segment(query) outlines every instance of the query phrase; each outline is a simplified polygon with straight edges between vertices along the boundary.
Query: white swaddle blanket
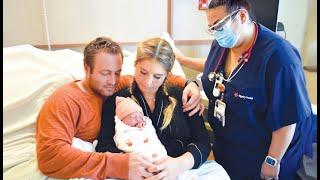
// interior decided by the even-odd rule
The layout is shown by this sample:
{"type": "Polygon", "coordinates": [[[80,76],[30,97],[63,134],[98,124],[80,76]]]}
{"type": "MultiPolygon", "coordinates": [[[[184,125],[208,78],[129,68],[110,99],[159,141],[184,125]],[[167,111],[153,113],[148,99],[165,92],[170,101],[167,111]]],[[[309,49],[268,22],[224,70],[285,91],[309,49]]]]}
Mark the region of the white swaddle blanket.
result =
{"type": "Polygon", "coordinates": [[[146,123],[145,127],[140,128],[136,127],[132,127],[125,124],[115,115],[115,131],[114,140],[117,148],[125,152],[134,152],[141,153],[148,161],[153,162],[161,159],[167,156],[167,151],[158,138],[155,130],[150,119],[145,116],[143,117],[146,123]]]}

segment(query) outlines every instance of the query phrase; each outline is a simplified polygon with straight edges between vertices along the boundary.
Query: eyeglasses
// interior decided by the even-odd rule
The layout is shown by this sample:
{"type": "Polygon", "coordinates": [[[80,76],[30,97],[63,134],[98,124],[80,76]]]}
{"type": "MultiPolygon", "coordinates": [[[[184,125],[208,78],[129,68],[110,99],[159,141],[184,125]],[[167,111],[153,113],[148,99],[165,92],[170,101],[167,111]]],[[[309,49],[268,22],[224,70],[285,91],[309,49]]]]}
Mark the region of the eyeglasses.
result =
{"type": "Polygon", "coordinates": [[[243,9],[240,9],[236,10],[231,13],[222,19],[218,22],[213,25],[208,27],[207,32],[208,33],[212,35],[214,32],[215,31],[222,31],[224,28],[225,24],[226,24],[232,20],[234,19],[234,18],[240,10],[241,10],[243,9]]]}

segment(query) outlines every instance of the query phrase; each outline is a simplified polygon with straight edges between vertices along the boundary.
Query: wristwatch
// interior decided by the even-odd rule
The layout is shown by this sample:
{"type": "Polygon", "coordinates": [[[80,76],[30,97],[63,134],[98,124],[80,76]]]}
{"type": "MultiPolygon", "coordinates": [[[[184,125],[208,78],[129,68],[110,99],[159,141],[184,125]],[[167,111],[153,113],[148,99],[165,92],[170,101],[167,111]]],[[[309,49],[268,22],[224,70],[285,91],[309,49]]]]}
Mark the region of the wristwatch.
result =
{"type": "Polygon", "coordinates": [[[196,81],[188,80],[187,80],[184,87],[186,87],[189,83],[194,82],[199,88],[199,85],[196,81]]]}
{"type": "Polygon", "coordinates": [[[266,156],[265,160],[265,164],[266,163],[271,166],[276,166],[278,162],[278,160],[270,156],[266,156]]]}

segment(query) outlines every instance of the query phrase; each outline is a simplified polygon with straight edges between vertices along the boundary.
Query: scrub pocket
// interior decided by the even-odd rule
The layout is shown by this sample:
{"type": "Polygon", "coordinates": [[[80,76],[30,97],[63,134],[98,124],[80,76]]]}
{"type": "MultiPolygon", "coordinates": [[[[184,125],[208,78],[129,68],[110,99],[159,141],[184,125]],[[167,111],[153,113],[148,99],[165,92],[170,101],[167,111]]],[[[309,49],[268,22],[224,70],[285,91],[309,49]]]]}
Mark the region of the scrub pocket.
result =
{"type": "Polygon", "coordinates": [[[262,144],[260,145],[265,146],[267,139],[269,139],[268,135],[269,130],[268,129],[267,122],[265,118],[266,107],[265,102],[263,95],[258,95],[259,93],[257,86],[245,84],[247,85],[241,85],[236,86],[232,85],[227,88],[229,88],[227,94],[225,98],[227,105],[227,113],[232,114],[232,116],[240,121],[238,125],[249,131],[253,135],[255,135],[257,139],[257,143],[262,144]]]}
{"type": "Polygon", "coordinates": [[[254,108],[255,103],[257,94],[257,90],[258,89],[253,86],[242,87],[238,87],[234,85],[230,85],[227,90],[225,99],[227,103],[227,106],[229,106],[230,111],[234,113],[239,117],[243,118],[248,119],[253,116],[254,108]]]}

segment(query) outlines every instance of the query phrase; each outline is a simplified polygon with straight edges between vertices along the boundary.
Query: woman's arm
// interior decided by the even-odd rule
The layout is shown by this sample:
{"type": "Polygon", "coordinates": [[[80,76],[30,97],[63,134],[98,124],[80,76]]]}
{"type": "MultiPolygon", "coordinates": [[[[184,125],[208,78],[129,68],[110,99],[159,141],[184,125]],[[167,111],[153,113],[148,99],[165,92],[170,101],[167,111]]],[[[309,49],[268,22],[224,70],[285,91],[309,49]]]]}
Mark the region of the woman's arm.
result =
{"type": "Polygon", "coordinates": [[[185,114],[186,119],[185,120],[189,125],[191,132],[191,137],[188,145],[187,146],[187,151],[191,153],[193,156],[194,160],[194,164],[192,168],[197,168],[204,163],[207,159],[209,155],[211,149],[209,135],[204,123],[203,116],[198,116],[200,115],[196,114],[190,117],[186,116],[185,114]]]}
{"type": "Polygon", "coordinates": [[[197,114],[190,116],[188,115],[188,111],[183,113],[181,107],[182,101],[181,96],[182,92],[179,88],[169,87],[168,90],[169,95],[177,100],[177,104],[175,108],[175,113],[176,118],[179,118],[177,122],[178,127],[177,128],[183,129],[182,125],[183,126],[185,126],[189,127],[190,131],[190,137],[186,145],[186,150],[192,154],[194,158],[194,164],[193,168],[196,168],[207,160],[208,157],[211,149],[209,135],[204,123],[203,116],[197,114]]]}
{"type": "Polygon", "coordinates": [[[263,162],[261,170],[261,175],[264,177],[273,177],[277,179],[280,171],[280,164],[281,160],[285,153],[293,137],[295,130],[296,124],[290,124],[292,125],[285,126],[273,132],[272,133],[272,137],[271,144],[269,148],[268,155],[274,158],[278,161],[276,166],[271,166],[263,162]]]}
{"type": "Polygon", "coordinates": [[[115,110],[115,97],[117,96],[111,96],[105,101],[102,108],[101,121],[101,125],[100,132],[98,138],[98,143],[95,149],[96,149],[97,152],[107,152],[107,151],[116,153],[123,152],[117,148],[114,141],[113,137],[115,134],[115,124],[114,120],[115,110]]]}
{"type": "Polygon", "coordinates": [[[285,126],[273,132],[272,135],[271,146],[270,144],[268,155],[274,157],[280,161],[285,153],[293,137],[295,130],[296,124],[290,124],[292,125],[285,126]]]}
{"type": "Polygon", "coordinates": [[[184,56],[178,49],[175,53],[176,58],[180,63],[182,65],[191,69],[201,72],[203,72],[204,68],[204,67],[206,60],[205,58],[195,58],[184,56]]]}

